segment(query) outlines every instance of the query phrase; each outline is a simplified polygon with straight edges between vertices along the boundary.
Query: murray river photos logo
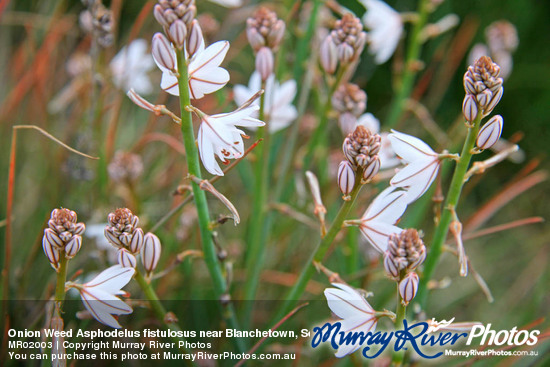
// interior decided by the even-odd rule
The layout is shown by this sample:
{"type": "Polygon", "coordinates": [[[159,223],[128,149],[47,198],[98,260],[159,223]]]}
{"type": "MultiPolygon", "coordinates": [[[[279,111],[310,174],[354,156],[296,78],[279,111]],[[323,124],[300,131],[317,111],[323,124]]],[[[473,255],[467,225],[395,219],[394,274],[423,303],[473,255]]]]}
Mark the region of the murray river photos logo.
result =
{"type": "Polygon", "coordinates": [[[444,320],[438,323],[438,326],[431,325],[427,322],[410,323],[403,319],[403,329],[394,331],[379,331],[357,332],[341,331],[342,326],[340,322],[327,323],[320,327],[314,327],[311,344],[314,349],[323,343],[329,343],[332,348],[336,350],[345,347],[353,346],[357,349],[361,348],[361,353],[363,357],[370,359],[376,358],[387,349],[392,349],[397,352],[401,350],[412,350],[420,356],[427,359],[437,358],[445,354],[440,349],[436,351],[432,348],[453,346],[459,342],[465,342],[466,346],[487,344],[496,346],[509,345],[520,346],[525,345],[532,346],[536,344],[538,340],[539,330],[517,330],[517,326],[509,330],[496,331],[491,328],[491,324],[483,325],[474,325],[469,331],[448,331],[451,327],[454,319],[448,322],[444,320]]]}

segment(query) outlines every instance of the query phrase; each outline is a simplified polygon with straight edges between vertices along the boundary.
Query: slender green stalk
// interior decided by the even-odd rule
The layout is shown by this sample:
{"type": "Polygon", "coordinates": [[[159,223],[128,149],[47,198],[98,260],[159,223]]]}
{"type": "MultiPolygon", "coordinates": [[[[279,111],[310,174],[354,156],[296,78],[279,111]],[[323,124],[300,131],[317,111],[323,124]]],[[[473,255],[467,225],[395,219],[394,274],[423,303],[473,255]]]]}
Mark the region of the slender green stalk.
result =
{"type": "Polygon", "coordinates": [[[60,252],[60,257],[59,270],[57,273],[57,281],[55,291],[55,301],[59,310],[62,310],[62,306],[65,299],[65,286],[67,274],[67,267],[68,261],[65,256],[65,252],[64,250],[60,252]]]}
{"type": "MultiPolygon", "coordinates": [[[[249,251],[246,262],[247,276],[245,286],[245,300],[248,300],[245,313],[247,322],[246,324],[250,324],[253,305],[257,290],[264,261],[265,245],[263,242],[263,231],[266,215],[267,190],[269,173],[268,169],[269,165],[269,132],[267,126],[258,129],[258,140],[263,138],[263,144],[260,144],[256,149],[259,158],[255,166],[256,185],[254,195],[253,207],[250,234],[247,249],[249,251]]],[[[259,119],[265,122],[265,99],[266,93],[261,95],[260,102],[259,119]]],[[[262,82],[262,89],[265,89],[265,82],[262,82]]]]}
{"type": "Polygon", "coordinates": [[[468,169],[472,157],[472,153],[479,130],[481,119],[480,115],[473,123],[473,127],[468,129],[468,133],[464,143],[460,158],[455,169],[439,223],[435,230],[433,239],[424,266],[423,276],[421,280],[417,297],[417,301],[423,306],[425,305],[427,296],[427,285],[432,276],[441,254],[443,245],[446,239],[455,209],[458,203],[464,182],[465,175],[468,169]]]}
{"type": "MultiPolygon", "coordinates": [[[[319,262],[323,261],[325,255],[334,239],[341,229],[344,221],[345,221],[363,185],[359,182],[361,181],[357,179],[355,185],[350,195],[350,200],[343,203],[338,213],[326,235],[321,240],[310,259],[306,264],[295,284],[288,293],[283,304],[280,309],[275,318],[275,320],[279,320],[292,309],[294,303],[300,298],[304,291],[308,282],[314,274],[315,270],[314,262],[319,262]]],[[[362,173],[357,171],[357,177],[361,177],[362,173]]]]}
{"type": "MultiPolygon", "coordinates": [[[[210,227],[210,217],[205,192],[201,190],[197,183],[191,181],[198,216],[204,259],[212,279],[215,293],[219,300],[228,297],[228,287],[219,262],[218,261],[210,227]]],[[[180,101],[181,117],[181,127],[187,159],[188,173],[200,179],[202,177],[201,172],[198,152],[196,147],[191,113],[185,108],[191,105],[190,99],[188,68],[184,50],[177,50],[178,78],[178,84],[180,101]]],[[[232,304],[224,306],[222,314],[230,328],[240,329],[236,317],[232,304]]],[[[246,352],[246,347],[241,338],[235,338],[234,340],[240,352],[246,352]]]]}
{"type": "MultiPolygon", "coordinates": [[[[403,325],[403,321],[406,315],[406,307],[402,303],[402,299],[398,290],[397,295],[398,293],[396,311],[395,326],[395,330],[400,330],[403,325]]],[[[398,351],[394,351],[392,357],[392,365],[397,367],[402,365],[405,354],[405,349],[398,351]]]]}
{"type": "Polygon", "coordinates": [[[421,37],[421,33],[426,24],[430,10],[430,0],[419,0],[418,11],[418,18],[414,24],[411,31],[410,42],[406,57],[404,70],[398,91],[394,98],[390,107],[390,111],[385,124],[387,129],[394,127],[397,123],[404,109],[406,101],[409,97],[413,88],[413,84],[417,71],[414,65],[418,60],[420,55],[422,42],[421,37]]]}

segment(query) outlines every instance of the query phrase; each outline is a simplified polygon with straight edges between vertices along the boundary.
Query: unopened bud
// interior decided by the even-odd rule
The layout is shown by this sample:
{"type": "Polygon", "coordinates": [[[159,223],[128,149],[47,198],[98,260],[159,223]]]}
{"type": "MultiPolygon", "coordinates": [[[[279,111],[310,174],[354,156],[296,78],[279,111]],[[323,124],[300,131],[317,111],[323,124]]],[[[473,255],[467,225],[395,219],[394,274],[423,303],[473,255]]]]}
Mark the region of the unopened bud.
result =
{"type": "Polygon", "coordinates": [[[497,142],[501,135],[503,126],[503,119],[500,115],[496,115],[491,118],[480,130],[477,137],[476,144],[480,149],[489,149],[497,142]]]}
{"type": "Polygon", "coordinates": [[[131,241],[128,246],[128,248],[133,254],[139,253],[143,245],[144,239],[144,234],[142,228],[138,228],[134,230],[131,241]]]}
{"type": "Polygon", "coordinates": [[[202,30],[197,20],[193,20],[190,30],[189,35],[186,46],[190,58],[196,53],[204,42],[202,30]]]}
{"type": "Polygon", "coordinates": [[[137,264],[137,261],[134,255],[127,250],[123,248],[122,248],[118,250],[117,257],[118,263],[123,267],[128,267],[135,268],[137,264]]]}
{"type": "Polygon", "coordinates": [[[55,248],[62,249],[65,245],[65,244],[57,234],[57,233],[50,228],[46,228],[44,231],[44,236],[43,240],[48,241],[52,247],[57,247],[55,248]]]}
{"type": "Polygon", "coordinates": [[[379,156],[377,156],[373,159],[371,159],[369,163],[364,167],[363,172],[363,181],[365,182],[369,182],[377,174],[379,170],[381,165],[380,161],[379,156]]]}
{"type": "Polygon", "coordinates": [[[355,172],[350,162],[348,161],[343,161],[339,163],[337,179],[338,177],[338,185],[340,189],[344,196],[344,197],[348,197],[352,191],[355,184],[355,172]]]}
{"type": "Polygon", "coordinates": [[[320,49],[320,61],[321,65],[325,71],[329,74],[333,74],[337,68],[338,56],[338,51],[336,46],[332,40],[332,37],[328,36],[321,44],[320,49]]]}
{"type": "Polygon", "coordinates": [[[147,273],[152,273],[156,267],[160,258],[161,252],[161,244],[159,238],[155,235],[151,233],[147,233],[144,237],[144,243],[141,252],[143,265],[147,273]]]}
{"type": "Polygon", "coordinates": [[[123,247],[123,244],[119,239],[117,235],[113,233],[113,229],[110,227],[106,227],[104,231],[104,234],[106,238],[113,246],[118,247],[123,247]]]}
{"type": "Polygon", "coordinates": [[[60,254],[60,253],[57,247],[53,245],[50,241],[46,240],[48,239],[44,235],[42,243],[43,247],[43,250],[51,265],[57,272],[59,268],[60,254]]]}
{"type": "Polygon", "coordinates": [[[262,81],[266,81],[273,72],[274,66],[274,58],[271,49],[266,47],[262,47],[256,55],[256,71],[258,71],[261,77],[262,81]]]}
{"type": "Polygon", "coordinates": [[[80,250],[82,241],[82,237],[80,235],[76,235],[72,237],[72,238],[67,244],[65,247],[65,256],[68,260],[69,259],[73,258],[78,252],[80,250]]]}
{"type": "Polygon", "coordinates": [[[494,94],[493,94],[492,98],[485,108],[485,113],[488,114],[494,109],[501,99],[503,94],[504,89],[501,85],[500,87],[496,93],[494,94]]]}
{"type": "Polygon", "coordinates": [[[185,24],[182,20],[178,20],[174,21],[169,28],[168,33],[173,44],[179,49],[183,49],[184,44],[187,36],[187,29],[185,24]]]}
{"type": "Polygon", "coordinates": [[[419,279],[417,274],[414,272],[409,272],[400,282],[398,287],[400,295],[402,299],[402,304],[406,306],[413,300],[418,290],[419,279]]]}
{"type": "Polygon", "coordinates": [[[154,11],[153,11],[155,19],[164,27],[169,27],[169,23],[167,21],[164,16],[164,11],[161,5],[160,4],[156,4],[154,7],[154,11]]]}
{"type": "Polygon", "coordinates": [[[485,89],[484,91],[478,94],[477,93],[476,99],[480,107],[485,110],[486,107],[489,103],[493,96],[493,94],[490,89],[485,89]]]}
{"type": "Polygon", "coordinates": [[[475,96],[471,94],[467,94],[464,99],[462,108],[464,117],[468,122],[471,122],[475,120],[478,114],[478,109],[476,100],[475,96]]]}
{"type": "Polygon", "coordinates": [[[477,94],[477,91],[475,87],[475,83],[473,79],[467,74],[465,74],[464,79],[464,87],[466,94],[477,94]]]}
{"type": "Polygon", "coordinates": [[[127,95],[131,100],[131,101],[139,107],[140,107],[151,112],[155,112],[154,107],[155,109],[155,105],[148,101],[138,94],[136,93],[134,89],[130,89],[127,93],[127,95]]]}
{"type": "Polygon", "coordinates": [[[248,40],[251,46],[254,50],[258,50],[263,47],[265,46],[265,41],[264,37],[260,34],[256,28],[252,27],[247,27],[246,32],[248,40]]]}
{"type": "Polygon", "coordinates": [[[157,63],[163,67],[169,70],[174,71],[176,70],[176,62],[173,50],[171,45],[167,38],[161,33],[157,33],[153,36],[152,43],[152,54],[157,63]]]}
{"type": "Polygon", "coordinates": [[[398,264],[394,261],[394,257],[387,250],[384,256],[384,261],[383,265],[386,272],[390,277],[394,279],[398,279],[399,278],[400,270],[398,264]]]}

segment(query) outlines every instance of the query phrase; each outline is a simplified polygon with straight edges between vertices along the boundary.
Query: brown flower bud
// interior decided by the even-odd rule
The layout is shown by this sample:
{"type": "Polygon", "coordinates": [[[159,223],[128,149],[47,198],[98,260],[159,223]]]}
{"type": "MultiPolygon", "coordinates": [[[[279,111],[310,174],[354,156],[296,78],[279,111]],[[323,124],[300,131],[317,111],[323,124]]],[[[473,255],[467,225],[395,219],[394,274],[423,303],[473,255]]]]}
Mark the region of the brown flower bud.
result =
{"type": "Polygon", "coordinates": [[[285,29],[285,24],[283,20],[278,19],[276,13],[264,7],[260,7],[254,14],[253,17],[247,18],[247,28],[246,33],[250,44],[256,53],[263,47],[266,47],[275,52],[278,48],[284,35],[285,29]]]}
{"type": "Polygon", "coordinates": [[[155,5],[154,11],[154,15],[156,19],[163,27],[167,29],[177,20],[182,20],[188,29],[196,14],[195,0],[159,0],[157,5],[155,5]]]}
{"type": "Polygon", "coordinates": [[[361,21],[350,13],[346,13],[340,20],[336,21],[334,29],[331,31],[330,36],[337,48],[338,60],[343,64],[347,64],[357,59],[360,55],[366,43],[366,34],[363,30],[363,27],[361,21]]]}
{"type": "Polygon", "coordinates": [[[362,125],[358,125],[353,133],[350,133],[345,139],[343,145],[343,150],[344,154],[350,163],[356,168],[366,169],[373,160],[377,160],[381,144],[381,139],[379,135],[372,133],[362,125]]]}
{"type": "Polygon", "coordinates": [[[341,113],[349,112],[358,117],[366,110],[367,100],[367,94],[357,85],[352,83],[348,83],[340,86],[333,95],[332,100],[332,105],[335,110],[341,113]]]}
{"type": "Polygon", "coordinates": [[[425,260],[426,254],[426,248],[417,230],[413,229],[406,229],[398,234],[393,234],[388,237],[388,244],[387,255],[392,257],[393,262],[397,265],[399,271],[406,269],[409,270],[413,270],[425,260]]]}

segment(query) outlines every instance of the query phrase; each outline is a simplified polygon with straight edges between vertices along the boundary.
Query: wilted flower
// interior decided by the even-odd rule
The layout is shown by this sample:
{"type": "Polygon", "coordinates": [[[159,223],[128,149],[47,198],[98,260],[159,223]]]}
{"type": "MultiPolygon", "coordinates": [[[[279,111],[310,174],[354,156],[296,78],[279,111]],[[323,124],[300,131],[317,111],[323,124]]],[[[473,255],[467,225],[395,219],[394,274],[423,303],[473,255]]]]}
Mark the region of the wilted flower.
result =
{"type": "MultiPolygon", "coordinates": [[[[222,88],[229,80],[229,74],[226,70],[219,66],[223,60],[229,48],[229,42],[225,41],[219,41],[202,50],[199,49],[191,58],[188,66],[190,97],[193,99],[199,99],[222,88]]],[[[161,81],[161,88],[165,91],[173,95],[179,96],[178,79],[170,69],[171,61],[165,62],[161,59],[157,59],[156,53],[153,53],[153,57],[157,65],[163,73],[161,81]]],[[[174,50],[170,48],[170,59],[176,61],[176,55],[174,50]]]]}
{"type": "MultiPolygon", "coordinates": [[[[339,283],[333,283],[332,285],[341,289],[329,288],[325,289],[324,293],[329,307],[334,314],[340,318],[341,328],[340,333],[354,332],[367,334],[367,332],[375,330],[378,321],[375,315],[375,311],[361,294],[354,289],[347,285],[339,283]]],[[[335,355],[336,357],[341,358],[354,352],[362,346],[356,341],[355,343],[345,344],[341,345],[335,355]]]]}
{"type": "Polygon", "coordinates": [[[147,74],[155,65],[151,56],[147,51],[147,42],[142,39],[136,39],[127,46],[123,47],[110,63],[110,67],[113,83],[120,89],[126,91],[133,88],[137,93],[148,94],[152,92],[153,86],[147,74]]]}
{"type": "Polygon", "coordinates": [[[256,105],[250,105],[238,109],[232,112],[213,115],[207,115],[199,112],[201,123],[198,133],[198,146],[201,160],[206,170],[212,174],[222,176],[224,175],[215,158],[216,154],[225,164],[230,159],[239,159],[244,153],[244,145],[242,136],[245,135],[243,131],[237,129],[237,126],[248,127],[257,127],[265,125],[265,123],[251,116],[260,108],[256,105]]]}
{"type": "MultiPolygon", "coordinates": [[[[289,126],[291,122],[295,120],[297,116],[297,112],[296,108],[292,103],[295,97],[297,88],[295,80],[289,80],[280,84],[275,79],[273,73],[267,80],[265,84],[264,97],[264,113],[268,128],[271,133],[274,133],[289,126]]],[[[241,85],[234,86],[234,100],[237,105],[242,105],[257,93],[261,88],[261,78],[258,72],[254,72],[251,76],[249,82],[248,87],[241,85]]],[[[259,106],[259,101],[257,98],[252,104],[259,106]]],[[[259,113],[255,112],[252,116],[257,118],[259,113]]],[[[253,126],[249,129],[254,130],[253,126]]]]}
{"type": "Polygon", "coordinates": [[[359,228],[362,233],[372,246],[376,248],[379,252],[383,253],[387,250],[388,242],[388,238],[393,234],[399,234],[403,230],[395,225],[406,209],[408,202],[405,191],[398,191],[393,187],[388,187],[377,196],[369,206],[361,218],[359,228]]]}
{"type": "Polygon", "coordinates": [[[125,293],[121,290],[131,279],[134,274],[135,270],[129,267],[123,267],[119,265],[115,265],[103,271],[90,281],[84,284],[71,284],[70,287],[77,289],[86,308],[95,319],[104,324],[113,328],[120,328],[121,326],[113,315],[120,315],[132,313],[132,308],[116,296],[125,293]]]}
{"type": "Polygon", "coordinates": [[[366,7],[366,12],[362,19],[365,26],[369,29],[367,41],[369,46],[369,52],[374,55],[375,63],[380,64],[385,63],[393,54],[399,42],[403,29],[403,23],[400,14],[394,10],[384,2],[380,0],[361,0],[361,3],[366,7]]]}
{"type": "Polygon", "coordinates": [[[427,191],[437,175],[441,162],[438,154],[433,151],[428,145],[418,138],[392,130],[392,134],[388,135],[395,153],[408,164],[394,175],[390,182],[391,186],[401,187],[407,190],[407,200],[411,203],[419,198],[427,191]]]}
{"type": "Polygon", "coordinates": [[[503,118],[499,115],[495,115],[484,125],[481,128],[478,134],[476,141],[476,145],[481,149],[489,149],[497,142],[501,135],[503,127],[503,118]]]}

